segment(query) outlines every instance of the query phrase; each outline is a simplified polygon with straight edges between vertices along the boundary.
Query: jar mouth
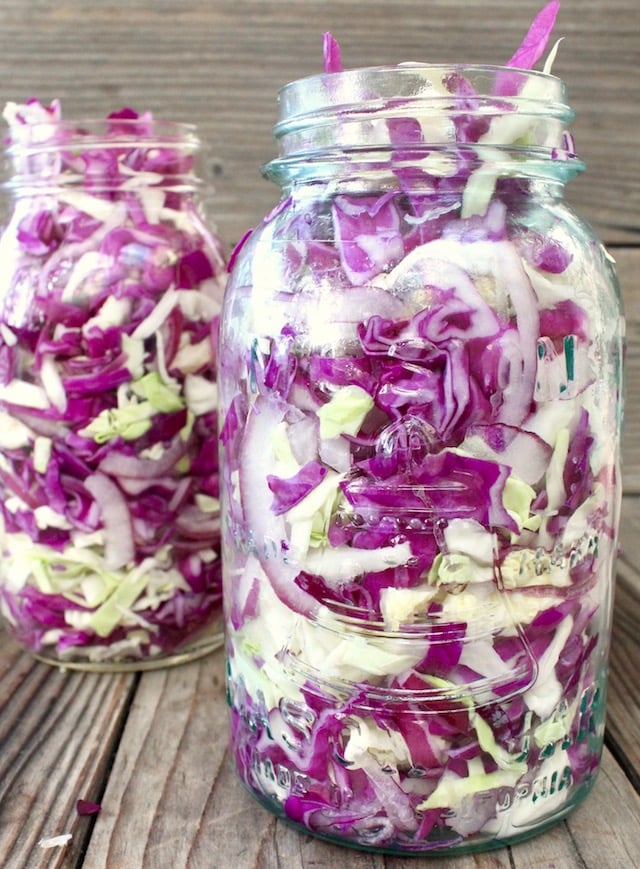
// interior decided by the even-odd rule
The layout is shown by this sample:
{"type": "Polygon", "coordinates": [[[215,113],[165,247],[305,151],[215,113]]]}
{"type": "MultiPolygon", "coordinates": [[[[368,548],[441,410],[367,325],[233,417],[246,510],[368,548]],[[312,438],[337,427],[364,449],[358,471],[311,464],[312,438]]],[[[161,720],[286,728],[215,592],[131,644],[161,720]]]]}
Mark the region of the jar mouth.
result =
{"type": "Polygon", "coordinates": [[[539,154],[544,151],[556,158],[575,156],[565,130],[573,117],[563,81],[550,73],[489,65],[452,65],[409,63],[395,66],[370,67],[312,76],[288,83],[278,93],[279,116],[273,132],[282,158],[308,156],[326,149],[371,150],[451,146],[489,146],[502,149],[533,149],[539,154]]]}

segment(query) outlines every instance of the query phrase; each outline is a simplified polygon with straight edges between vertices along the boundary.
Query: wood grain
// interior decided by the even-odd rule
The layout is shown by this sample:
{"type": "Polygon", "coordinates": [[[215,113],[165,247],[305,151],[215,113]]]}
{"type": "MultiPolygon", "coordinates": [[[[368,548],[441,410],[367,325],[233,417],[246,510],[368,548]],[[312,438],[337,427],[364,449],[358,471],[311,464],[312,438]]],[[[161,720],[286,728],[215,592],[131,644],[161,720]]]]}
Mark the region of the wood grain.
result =
{"type": "Polygon", "coordinates": [[[539,869],[543,867],[566,869],[581,867],[588,869],[607,869],[615,867],[635,867],[640,848],[640,798],[631,787],[610,753],[605,750],[601,768],[592,791],[579,807],[563,822],[542,835],[511,848],[512,869],[539,869]]]}
{"type": "Polygon", "coordinates": [[[576,864],[595,869],[602,867],[637,867],[640,853],[640,797],[630,786],[628,781],[609,753],[605,752],[601,769],[593,791],[576,812],[567,819],[566,826],[583,863],[576,864]]]}
{"type": "Polygon", "coordinates": [[[623,431],[623,477],[624,489],[627,494],[640,494],[640,309],[640,293],[638,293],[638,277],[640,273],[640,250],[635,248],[613,249],[618,275],[622,289],[626,320],[627,344],[625,366],[626,395],[625,400],[625,421],[623,431]]]}
{"type": "MultiPolygon", "coordinates": [[[[276,90],[288,81],[321,71],[321,33],[330,29],[341,42],[345,67],[416,61],[446,62],[506,62],[543,0],[515,4],[510,0],[430,0],[404,0],[400,5],[381,0],[233,0],[166,2],[67,0],[1,0],[0,13],[0,100],[61,97],[67,117],[99,115],[127,105],[197,124],[210,148],[208,163],[214,173],[217,192],[210,211],[230,246],[250,227],[255,225],[277,200],[277,190],[259,177],[259,166],[276,154],[270,132],[276,116],[276,90]]],[[[640,4],[634,0],[563,0],[556,34],[565,36],[554,70],[566,80],[576,116],[573,132],[589,171],[570,185],[568,197],[607,242],[638,242],[640,229],[640,171],[635,148],[640,138],[640,113],[636,110],[640,61],[640,4]]]]}
{"type": "Polygon", "coordinates": [[[640,554],[640,503],[637,498],[624,498],[620,539],[621,549],[618,565],[618,578],[615,601],[614,627],[611,646],[607,727],[611,746],[637,790],[640,792],[640,554]]]}
{"type": "MultiPolygon", "coordinates": [[[[103,809],[96,825],[86,857],[86,866],[109,869],[128,869],[132,867],[177,867],[198,865],[191,858],[192,843],[200,836],[212,789],[219,775],[227,738],[227,722],[224,698],[224,663],[220,652],[207,659],[171,670],[143,674],[123,734],[123,749],[116,757],[113,770],[103,798],[103,809]]],[[[208,836],[208,860],[199,865],[211,867],[211,843],[217,839],[208,836]]],[[[234,865],[221,862],[220,867],[234,865]]]]}
{"type": "Polygon", "coordinates": [[[100,799],[111,756],[119,739],[121,726],[137,678],[131,675],[98,675],[64,672],[34,661],[0,630],[0,853],[4,869],[29,869],[70,866],[79,858],[92,825],[91,818],[78,816],[75,802],[80,798],[95,801],[100,799]],[[38,846],[38,840],[70,832],[74,838],[65,849],[44,850],[38,846]]]}

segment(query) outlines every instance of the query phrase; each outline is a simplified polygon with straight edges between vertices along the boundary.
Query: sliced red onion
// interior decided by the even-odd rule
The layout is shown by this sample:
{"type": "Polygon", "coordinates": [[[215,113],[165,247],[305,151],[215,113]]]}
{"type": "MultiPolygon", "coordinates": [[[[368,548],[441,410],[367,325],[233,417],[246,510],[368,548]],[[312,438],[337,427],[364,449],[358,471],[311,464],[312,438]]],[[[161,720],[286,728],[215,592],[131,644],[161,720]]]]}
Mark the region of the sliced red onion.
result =
{"type": "Polygon", "coordinates": [[[187,447],[185,441],[178,435],[159,459],[141,458],[133,455],[111,451],[100,461],[99,470],[114,477],[127,477],[137,479],[159,478],[170,472],[181,458],[185,455],[187,447]]]}
{"type": "Polygon", "coordinates": [[[272,509],[273,495],[267,483],[267,478],[273,467],[273,456],[269,446],[272,433],[284,418],[285,408],[275,403],[258,398],[249,414],[240,450],[239,465],[239,483],[244,507],[247,530],[252,536],[262,568],[269,579],[278,598],[292,610],[312,618],[319,613],[321,606],[315,598],[301,589],[295,582],[300,570],[289,558],[287,552],[287,536],[284,518],[273,513],[272,509]]]}
{"type": "Polygon", "coordinates": [[[469,426],[464,440],[460,446],[464,450],[478,457],[509,466],[516,477],[531,485],[537,483],[546,472],[552,451],[551,447],[536,434],[510,426],[498,424],[494,425],[477,425],[469,426]]]}
{"type": "Polygon", "coordinates": [[[131,519],[126,498],[116,483],[103,473],[96,472],[84,480],[84,486],[94,498],[99,509],[104,529],[105,543],[105,564],[108,568],[114,570],[123,567],[133,559],[135,554],[135,547],[131,519]]]}

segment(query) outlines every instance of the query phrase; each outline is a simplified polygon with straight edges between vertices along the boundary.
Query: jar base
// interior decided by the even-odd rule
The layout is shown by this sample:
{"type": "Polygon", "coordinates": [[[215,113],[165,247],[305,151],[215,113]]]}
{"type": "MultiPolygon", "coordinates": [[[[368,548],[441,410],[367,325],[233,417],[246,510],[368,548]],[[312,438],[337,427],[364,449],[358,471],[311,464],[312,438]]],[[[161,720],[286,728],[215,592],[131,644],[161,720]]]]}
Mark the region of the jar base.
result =
{"type": "Polygon", "coordinates": [[[42,652],[31,652],[32,656],[39,661],[63,670],[103,673],[140,672],[171,668],[195,661],[207,656],[223,646],[225,633],[217,622],[214,626],[199,634],[171,653],[148,658],[134,659],[92,661],[79,659],[65,659],[42,652]]]}
{"type": "Polygon", "coordinates": [[[562,808],[540,821],[537,825],[521,831],[489,837],[477,838],[473,841],[456,838],[434,840],[426,842],[403,845],[384,844],[376,845],[358,841],[354,841],[313,830],[287,816],[278,802],[256,792],[239,776],[243,788],[257,803],[291,828],[305,835],[354,851],[409,858],[414,857],[459,857],[475,853],[493,851],[522,843],[542,835],[559,824],[575,811],[589,794],[597,777],[597,769],[575,792],[562,808]]]}

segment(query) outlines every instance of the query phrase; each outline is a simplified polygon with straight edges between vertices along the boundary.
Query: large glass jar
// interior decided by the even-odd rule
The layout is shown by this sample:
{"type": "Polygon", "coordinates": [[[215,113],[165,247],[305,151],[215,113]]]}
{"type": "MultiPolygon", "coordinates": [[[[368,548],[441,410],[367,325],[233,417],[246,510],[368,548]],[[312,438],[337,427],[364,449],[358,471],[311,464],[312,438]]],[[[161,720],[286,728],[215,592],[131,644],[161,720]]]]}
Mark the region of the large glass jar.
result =
{"type": "Polygon", "coordinates": [[[325,74],[289,84],[280,93],[279,156],[265,170],[283,189],[282,201],[240,249],[229,279],[221,322],[220,403],[224,586],[232,749],[239,776],[263,805],[314,835],[369,850],[412,854],[489,848],[530,836],[565,816],[588,792],[599,764],[603,736],[606,672],[620,488],[618,465],[623,324],[612,262],[588,226],[563,201],[563,183],[582,167],[564,129],[570,117],[562,82],[551,75],[503,68],[402,66],[325,74]]]}
{"type": "Polygon", "coordinates": [[[215,364],[217,329],[226,269],[221,242],[205,222],[195,161],[201,146],[194,129],[125,110],[101,121],[63,121],[57,102],[48,108],[32,103],[6,108],[10,127],[7,153],[11,176],[4,189],[10,205],[0,240],[0,468],[1,523],[0,610],[14,637],[39,658],[68,667],[99,670],[152,668],[191,659],[221,645],[221,590],[215,364]]]}

